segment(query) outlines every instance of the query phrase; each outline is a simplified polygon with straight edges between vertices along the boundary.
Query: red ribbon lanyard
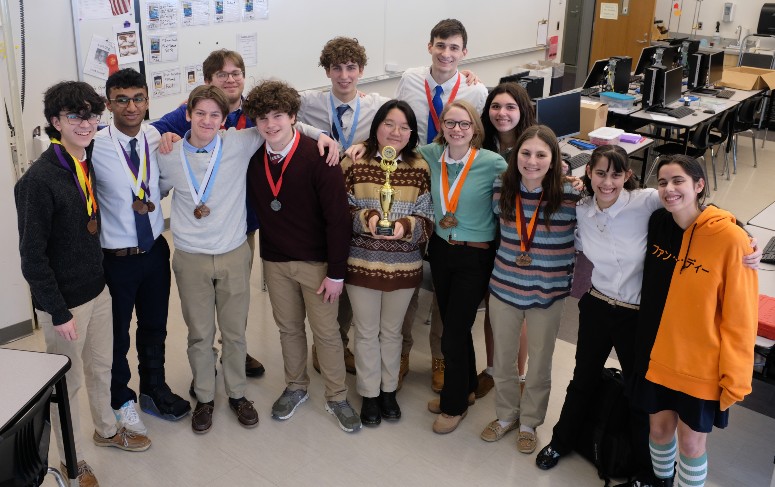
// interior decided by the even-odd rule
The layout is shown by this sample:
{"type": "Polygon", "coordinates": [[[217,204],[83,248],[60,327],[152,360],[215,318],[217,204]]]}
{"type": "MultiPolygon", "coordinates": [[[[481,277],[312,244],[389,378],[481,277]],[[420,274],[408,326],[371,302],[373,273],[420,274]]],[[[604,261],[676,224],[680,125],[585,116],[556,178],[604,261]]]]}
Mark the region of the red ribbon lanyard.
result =
{"type": "MultiPolygon", "coordinates": [[[[424,80],[425,91],[430,113],[437,131],[437,133],[441,131],[440,127],[439,114],[437,114],[433,105],[432,97],[429,84],[427,80],[424,80]]],[[[455,98],[461,83],[461,75],[458,73],[457,81],[454,85],[447,103],[453,102],[455,98]]]]}
{"type": "Polygon", "coordinates": [[[283,181],[283,175],[291,160],[299,143],[300,137],[300,132],[296,131],[296,133],[293,145],[286,157],[281,170],[277,183],[275,183],[271,175],[267,151],[268,147],[265,147],[264,159],[265,171],[266,177],[273,195],[275,199],[276,199],[281,189],[283,181]]]}
{"type": "Polygon", "coordinates": [[[540,210],[540,206],[543,196],[543,192],[542,192],[535,210],[526,228],[526,226],[520,194],[516,194],[516,229],[520,238],[520,247],[522,252],[526,252],[529,251],[537,229],[537,216],[540,210]]]}

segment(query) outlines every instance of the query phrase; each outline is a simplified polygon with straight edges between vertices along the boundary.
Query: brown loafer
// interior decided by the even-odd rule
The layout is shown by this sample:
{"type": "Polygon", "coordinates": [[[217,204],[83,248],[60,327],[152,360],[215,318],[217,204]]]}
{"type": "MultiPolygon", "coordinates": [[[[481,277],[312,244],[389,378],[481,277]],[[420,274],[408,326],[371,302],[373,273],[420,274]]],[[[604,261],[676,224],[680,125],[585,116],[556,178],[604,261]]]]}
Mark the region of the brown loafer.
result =
{"type": "Polygon", "coordinates": [[[520,431],[519,434],[517,443],[518,449],[521,453],[529,454],[533,453],[536,448],[537,443],[537,439],[534,433],[524,431],[520,431]]]}
{"type": "Polygon", "coordinates": [[[259,418],[257,412],[253,406],[253,401],[250,401],[243,397],[242,398],[236,399],[229,398],[229,404],[232,411],[234,411],[240,424],[247,428],[252,428],[258,426],[259,418]]]}
{"type": "Polygon", "coordinates": [[[494,386],[494,380],[492,376],[485,371],[483,371],[477,376],[478,382],[478,386],[475,392],[475,397],[478,399],[482,398],[487,395],[494,386]]]}
{"type": "Polygon", "coordinates": [[[214,402],[204,403],[198,402],[192,415],[192,428],[195,433],[200,434],[206,433],[211,429],[214,405],[214,402]]]}
{"type": "MultiPolygon", "coordinates": [[[[440,398],[437,397],[429,401],[427,407],[429,411],[435,414],[441,414],[442,412],[440,406],[440,398]]],[[[475,395],[473,392],[468,395],[468,405],[470,406],[475,404],[475,395]]]]}
{"type": "Polygon", "coordinates": [[[432,428],[435,433],[440,434],[447,434],[455,430],[463,419],[467,414],[467,411],[464,411],[461,415],[451,416],[444,413],[439,414],[439,415],[434,422],[432,428]]]}
{"type": "MultiPolygon", "coordinates": [[[[76,478],[80,487],[98,487],[99,485],[97,480],[90,466],[84,461],[82,460],[77,463],[77,476],[76,478]]],[[[68,478],[66,467],[64,463],[60,463],[60,471],[64,477],[68,478]]]]}
{"type": "Polygon", "coordinates": [[[265,368],[263,364],[259,361],[253,357],[248,354],[246,354],[245,372],[247,377],[258,377],[263,376],[265,372],[265,368]]]}

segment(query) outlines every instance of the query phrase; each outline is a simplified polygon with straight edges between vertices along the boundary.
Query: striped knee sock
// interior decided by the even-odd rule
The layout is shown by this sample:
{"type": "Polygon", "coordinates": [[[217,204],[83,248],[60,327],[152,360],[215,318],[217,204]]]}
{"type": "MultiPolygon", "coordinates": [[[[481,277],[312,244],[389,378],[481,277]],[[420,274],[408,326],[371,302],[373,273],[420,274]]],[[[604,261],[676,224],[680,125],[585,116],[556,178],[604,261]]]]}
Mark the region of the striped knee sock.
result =
{"type": "Polygon", "coordinates": [[[674,474],[674,465],[676,456],[677,446],[676,438],[674,435],[670,442],[666,444],[656,444],[653,440],[649,439],[650,452],[654,473],[656,477],[661,479],[672,478],[674,474]]]}
{"type": "Polygon", "coordinates": [[[679,459],[677,477],[677,486],[682,487],[704,487],[707,474],[707,453],[703,453],[699,458],[691,458],[679,453],[679,459]]]}

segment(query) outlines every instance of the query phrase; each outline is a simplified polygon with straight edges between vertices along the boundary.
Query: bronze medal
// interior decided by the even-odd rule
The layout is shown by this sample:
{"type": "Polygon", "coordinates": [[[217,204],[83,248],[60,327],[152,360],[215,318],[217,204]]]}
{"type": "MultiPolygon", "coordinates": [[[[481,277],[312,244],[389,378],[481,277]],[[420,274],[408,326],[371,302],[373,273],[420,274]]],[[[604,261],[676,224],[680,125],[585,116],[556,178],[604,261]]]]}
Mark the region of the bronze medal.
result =
{"type": "Polygon", "coordinates": [[[193,213],[196,219],[201,219],[202,217],[202,213],[200,207],[196,207],[193,211],[193,213]]]}
{"type": "Polygon", "coordinates": [[[201,215],[197,218],[202,218],[206,217],[210,215],[210,210],[205,204],[201,203],[197,208],[198,211],[199,209],[199,215],[201,215]]]}
{"type": "Polygon", "coordinates": [[[459,224],[455,216],[451,213],[447,213],[441,220],[439,223],[439,226],[444,229],[454,228],[459,224]]]}
{"type": "Polygon", "coordinates": [[[148,211],[148,207],[147,206],[143,201],[139,199],[135,199],[132,204],[132,209],[136,212],[141,215],[145,215],[148,211]]]}
{"type": "Polygon", "coordinates": [[[88,222],[87,224],[87,228],[88,232],[92,235],[96,235],[98,230],[98,223],[96,219],[97,218],[91,218],[88,222]]]}
{"type": "Polygon", "coordinates": [[[529,266],[532,262],[532,258],[527,254],[523,253],[517,257],[516,262],[517,265],[522,267],[529,266]]]}
{"type": "Polygon", "coordinates": [[[149,212],[153,212],[155,209],[155,205],[149,199],[147,202],[146,200],[147,211],[149,212]]]}

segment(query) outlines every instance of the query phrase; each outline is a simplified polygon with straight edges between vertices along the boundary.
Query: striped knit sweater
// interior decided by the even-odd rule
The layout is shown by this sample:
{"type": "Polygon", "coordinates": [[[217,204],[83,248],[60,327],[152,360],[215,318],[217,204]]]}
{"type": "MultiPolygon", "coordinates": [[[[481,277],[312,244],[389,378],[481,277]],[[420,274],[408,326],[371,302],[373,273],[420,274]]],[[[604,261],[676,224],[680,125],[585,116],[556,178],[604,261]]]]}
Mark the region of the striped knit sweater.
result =
{"type": "Polygon", "coordinates": [[[389,218],[402,224],[406,232],[401,240],[374,239],[368,230],[368,220],[374,214],[382,216],[379,200],[379,191],[386,178],[376,160],[360,159],[354,162],[348,157],[341,162],[353,223],[353,230],[347,267],[346,283],[386,292],[417,287],[422,281],[422,259],[426,242],[433,230],[433,209],[430,192],[430,172],[427,163],[420,157],[407,162],[399,162],[397,170],[391,175],[391,184],[395,192],[395,198],[389,218]]]}
{"type": "MultiPolygon", "coordinates": [[[[515,221],[507,221],[500,216],[500,242],[489,287],[491,294],[506,303],[520,309],[539,308],[547,308],[557,300],[568,296],[570,292],[575,254],[574,243],[574,231],[576,224],[576,204],[579,195],[566,182],[562,205],[552,217],[551,227],[547,228],[542,213],[539,213],[538,224],[534,239],[528,254],[532,259],[532,263],[526,267],[516,266],[516,257],[521,254],[520,243],[515,221]]],[[[536,209],[541,193],[528,193],[523,190],[521,196],[525,218],[529,221],[536,209]]],[[[500,215],[499,206],[502,182],[500,177],[494,182],[493,206],[495,213],[500,215]]],[[[541,209],[545,208],[546,202],[541,202],[541,209]]]]}

